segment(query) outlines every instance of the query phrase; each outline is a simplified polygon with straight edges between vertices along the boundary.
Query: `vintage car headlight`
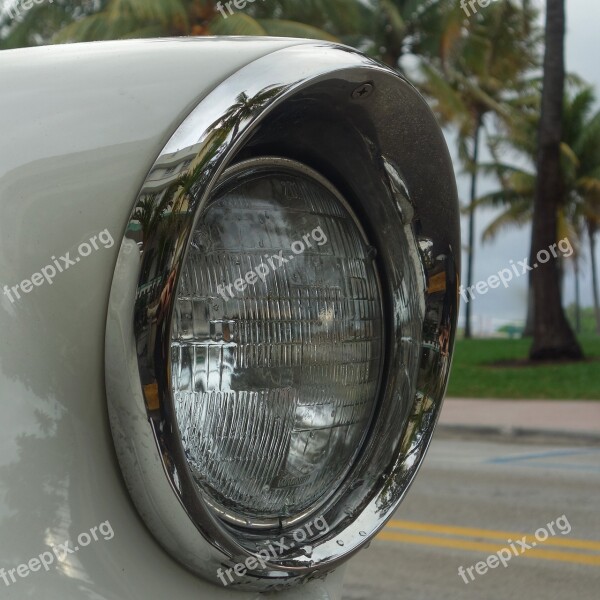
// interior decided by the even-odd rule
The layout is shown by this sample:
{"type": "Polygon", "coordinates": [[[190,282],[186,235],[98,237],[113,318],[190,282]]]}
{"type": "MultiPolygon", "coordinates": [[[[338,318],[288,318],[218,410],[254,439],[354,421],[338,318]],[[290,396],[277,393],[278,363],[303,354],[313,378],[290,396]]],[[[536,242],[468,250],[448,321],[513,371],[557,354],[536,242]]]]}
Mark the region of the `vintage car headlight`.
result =
{"type": "Polygon", "coordinates": [[[313,514],[342,482],[360,450],[375,411],[383,354],[381,297],[372,248],[346,203],[327,182],[303,165],[285,159],[265,158],[244,161],[227,173],[202,214],[195,229],[176,293],[171,342],[172,390],[177,424],[192,477],[206,498],[225,519],[251,527],[273,527],[313,514]]]}
{"type": "Polygon", "coordinates": [[[438,416],[447,381],[456,325],[460,243],[455,182],[444,139],[426,103],[400,75],[348,48],[325,44],[304,43],[271,53],[231,75],[202,100],[168,142],[143,185],[123,241],[112,286],[107,329],[107,387],[113,436],[124,477],[138,510],[160,543],[186,567],[222,585],[222,571],[243,562],[234,583],[241,588],[271,590],[328,573],[367,543],[392,515],[421,464],[438,416]]]}

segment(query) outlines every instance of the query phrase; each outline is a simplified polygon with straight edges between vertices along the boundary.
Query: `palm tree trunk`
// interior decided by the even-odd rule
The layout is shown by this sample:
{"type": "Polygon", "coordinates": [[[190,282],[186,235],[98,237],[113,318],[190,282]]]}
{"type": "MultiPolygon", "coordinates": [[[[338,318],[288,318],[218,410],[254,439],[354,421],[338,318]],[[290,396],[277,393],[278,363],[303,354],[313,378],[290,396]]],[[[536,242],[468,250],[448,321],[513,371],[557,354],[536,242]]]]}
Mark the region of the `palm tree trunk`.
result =
{"type": "Polygon", "coordinates": [[[527,307],[527,311],[525,324],[524,329],[522,335],[523,338],[533,337],[534,333],[534,312],[535,300],[533,286],[533,280],[532,275],[530,272],[528,275],[528,286],[527,307]]]}
{"type": "Polygon", "coordinates": [[[533,272],[533,283],[535,303],[534,310],[535,325],[533,342],[530,352],[530,359],[537,360],[582,359],[583,352],[566,318],[563,308],[558,263],[553,259],[544,264],[538,262],[537,253],[541,250],[547,250],[556,242],[558,225],[557,219],[558,209],[564,194],[564,184],[561,169],[560,145],[562,136],[562,124],[565,75],[564,47],[565,41],[565,0],[547,0],[546,23],[546,44],[544,62],[544,79],[537,162],[537,173],[532,234],[531,264],[537,266],[533,272]]]}
{"type": "MultiPolygon", "coordinates": [[[[471,288],[473,284],[474,264],[475,234],[475,202],[477,198],[477,179],[478,175],[477,170],[482,122],[482,114],[478,112],[475,123],[475,128],[473,136],[473,145],[472,166],[473,170],[471,180],[471,186],[469,212],[469,232],[468,253],[467,276],[467,288],[471,288]]],[[[472,326],[471,322],[472,318],[471,302],[466,302],[466,311],[465,338],[470,339],[472,336],[472,326]]]]}
{"type": "Polygon", "coordinates": [[[592,276],[592,282],[597,333],[600,334],[600,297],[596,259],[596,240],[597,226],[592,220],[588,220],[587,224],[588,226],[588,236],[590,249],[592,276]]]}
{"type": "Polygon", "coordinates": [[[575,285],[575,331],[578,335],[581,334],[581,304],[580,281],[580,261],[579,256],[574,256],[575,285]]]}

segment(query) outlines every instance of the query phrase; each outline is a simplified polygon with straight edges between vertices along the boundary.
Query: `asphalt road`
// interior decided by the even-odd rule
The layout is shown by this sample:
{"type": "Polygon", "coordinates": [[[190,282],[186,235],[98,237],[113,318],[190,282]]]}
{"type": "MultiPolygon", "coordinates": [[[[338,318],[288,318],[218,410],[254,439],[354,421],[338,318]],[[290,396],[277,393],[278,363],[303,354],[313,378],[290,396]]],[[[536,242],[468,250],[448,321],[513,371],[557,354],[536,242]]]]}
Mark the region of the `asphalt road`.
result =
{"type": "Polygon", "coordinates": [[[503,600],[521,597],[531,600],[598,600],[600,596],[600,447],[579,447],[436,438],[433,443],[420,473],[394,518],[370,546],[351,561],[345,577],[344,600],[457,600],[468,599],[503,600]],[[500,560],[490,559],[490,566],[479,564],[480,575],[473,566],[503,548],[506,569],[500,560]],[[461,565],[465,569],[463,577],[458,574],[461,565]],[[511,550],[509,539],[517,552],[511,550]]]}

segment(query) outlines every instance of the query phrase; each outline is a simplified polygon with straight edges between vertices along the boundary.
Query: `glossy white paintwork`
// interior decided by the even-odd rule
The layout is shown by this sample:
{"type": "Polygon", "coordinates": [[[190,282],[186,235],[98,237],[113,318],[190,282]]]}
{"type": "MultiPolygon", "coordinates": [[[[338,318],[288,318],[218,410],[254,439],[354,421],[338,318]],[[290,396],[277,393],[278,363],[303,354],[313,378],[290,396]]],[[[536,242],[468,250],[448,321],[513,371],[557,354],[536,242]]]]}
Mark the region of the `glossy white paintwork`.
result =
{"type": "MultiPolygon", "coordinates": [[[[198,39],[113,42],[0,52],[0,338],[0,568],[12,569],[48,550],[51,543],[62,543],[108,520],[114,532],[113,540],[93,542],[46,571],[35,572],[7,587],[0,578],[0,598],[120,600],[155,599],[251,599],[259,596],[215,587],[184,570],[159,547],[140,520],[126,492],[115,457],[108,423],[104,385],[104,339],[108,297],[120,241],[139,188],[154,160],[187,114],[209,90],[242,66],[276,49],[303,42],[291,40],[234,40],[198,39]],[[13,303],[1,291],[4,285],[15,286],[67,251],[76,256],[78,245],[107,228],[116,244],[100,249],[56,277],[52,285],[43,284],[13,303]]],[[[341,569],[328,578],[274,597],[284,599],[332,599],[341,597],[341,569]]]]}

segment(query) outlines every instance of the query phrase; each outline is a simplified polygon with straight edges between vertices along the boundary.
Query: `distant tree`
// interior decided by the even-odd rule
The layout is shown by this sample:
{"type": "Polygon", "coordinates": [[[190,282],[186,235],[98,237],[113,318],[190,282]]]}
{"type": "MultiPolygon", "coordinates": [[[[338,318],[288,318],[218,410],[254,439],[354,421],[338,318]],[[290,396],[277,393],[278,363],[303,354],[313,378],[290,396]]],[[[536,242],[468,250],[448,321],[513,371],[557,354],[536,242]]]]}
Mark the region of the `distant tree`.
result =
{"type": "Polygon", "coordinates": [[[498,333],[503,333],[507,335],[511,340],[521,335],[523,331],[523,327],[518,325],[512,324],[507,324],[502,326],[497,329],[498,333]]]}
{"type": "MultiPolygon", "coordinates": [[[[466,20],[458,4],[459,13],[449,13],[447,29],[455,33],[440,39],[442,45],[438,56],[422,63],[425,80],[423,86],[442,122],[457,126],[459,134],[459,155],[471,179],[468,213],[469,220],[466,286],[471,287],[474,279],[475,233],[475,219],[481,143],[487,117],[491,116],[506,123],[511,123],[515,120],[514,101],[528,84],[527,76],[539,64],[538,47],[539,38],[535,24],[536,12],[525,0],[521,6],[518,2],[507,1],[490,7],[466,20]]],[[[466,304],[465,338],[471,337],[471,303],[466,304]]]]}

